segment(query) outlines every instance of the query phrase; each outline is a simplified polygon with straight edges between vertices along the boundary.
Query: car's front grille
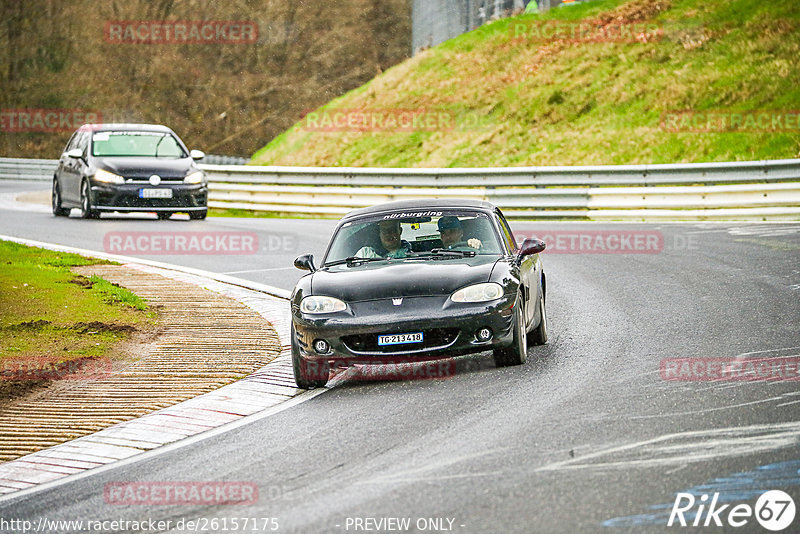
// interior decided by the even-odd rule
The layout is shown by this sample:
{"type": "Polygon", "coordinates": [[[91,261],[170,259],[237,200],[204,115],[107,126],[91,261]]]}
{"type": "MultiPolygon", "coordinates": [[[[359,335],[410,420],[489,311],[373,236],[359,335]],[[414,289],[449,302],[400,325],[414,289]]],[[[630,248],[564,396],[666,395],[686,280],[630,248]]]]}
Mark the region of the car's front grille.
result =
{"type": "MultiPolygon", "coordinates": [[[[148,178],[126,178],[125,184],[138,185],[144,185],[151,186],[148,178]]],[[[185,183],[183,178],[162,178],[160,185],[176,185],[185,183]]]]}
{"type": "Polygon", "coordinates": [[[459,328],[437,328],[423,331],[423,342],[392,345],[378,345],[378,338],[379,334],[375,333],[371,334],[361,334],[344,336],[340,339],[349,351],[356,353],[384,353],[389,354],[393,353],[426,350],[432,350],[444,348],[453,344],[457,337],[459,332],[459,328]]]}

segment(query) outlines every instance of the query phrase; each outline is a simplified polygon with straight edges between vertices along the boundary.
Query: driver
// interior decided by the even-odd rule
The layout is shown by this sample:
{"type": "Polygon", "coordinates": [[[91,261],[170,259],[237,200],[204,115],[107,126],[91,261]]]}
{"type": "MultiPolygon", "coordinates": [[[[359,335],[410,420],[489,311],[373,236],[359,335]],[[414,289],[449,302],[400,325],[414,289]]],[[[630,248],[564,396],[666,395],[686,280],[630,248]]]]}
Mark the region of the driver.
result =
{"type": "Polygon", "coordinates": [[[361,258],[404,258],[412,253],[411,245],[406,241],[401,239],[402,228],[399,221],[395,220],[389,220],[378,222],[379,233],[382,249],[376,249],[370,246],[363,247],[356,252],[355,256],[361,258]]]}
{"type": "Polygon", "coordinates": [[[481,249],[482,243],[478,238],[472,238],[466,241],[464,239],[464,232],[460,220],[455,216],[445,216],[440,218],[437,224],[441,237],[443,248],[448,249],[467,246],[474,249],[481,249]]]}

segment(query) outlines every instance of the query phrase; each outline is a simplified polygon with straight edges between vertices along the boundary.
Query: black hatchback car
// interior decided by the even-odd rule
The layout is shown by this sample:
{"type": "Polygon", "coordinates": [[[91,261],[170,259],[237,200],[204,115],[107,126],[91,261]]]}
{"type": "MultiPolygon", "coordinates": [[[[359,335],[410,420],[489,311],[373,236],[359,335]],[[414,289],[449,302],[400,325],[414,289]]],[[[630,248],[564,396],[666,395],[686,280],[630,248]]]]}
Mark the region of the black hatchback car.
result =
{"type": "Polygon", "coordinates": [[[61,157],[53,179],[52,208],[55,216],[68,216],[71,208],[80,208],[82,218],[98,218],[101,212],[156,212],[159,218],[165,219],[178,212],[185,212],[193,219],[206,219],[208,189],[206,177],[195,162],[205,156],[200,150],[189,151],[177,135],[169,128],[160,125],[138,124],[83,125],[71,137],[61,157]]]}
{"type": "Polygon", "coordinates": [[[501,210],[486,202],[463,200],[396,201],[351,212],[338,223],[319,268],[311,255],[303,255],[295,260],[295,266],[312,272],[299,280],[291,296],[291,349],[296,385],[306,389],[325,386],[333,368],[357,365],[427,362],[452,356],[492,350],[496,366],[520,365],[526,361],[528,345],[547,342],[546,280],[539,254],[546,245],[537,239],[528,239],[519,247],[501,210]]]}

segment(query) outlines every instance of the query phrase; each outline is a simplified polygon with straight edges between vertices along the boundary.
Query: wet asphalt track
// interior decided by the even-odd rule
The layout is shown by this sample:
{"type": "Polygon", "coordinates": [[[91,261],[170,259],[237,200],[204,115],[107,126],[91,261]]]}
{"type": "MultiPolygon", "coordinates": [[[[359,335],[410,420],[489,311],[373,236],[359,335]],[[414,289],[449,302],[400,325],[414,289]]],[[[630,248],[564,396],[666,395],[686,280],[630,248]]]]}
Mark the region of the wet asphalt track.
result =
{"type": "MultiPolygon", "coordinates": [[[[656,232],[664,244],[653,254],[545,253],[550,343],[530,350],[527,365],[496,370],[488,354],[459,359],[457,375],[445,380],[385,381],[345,380],[316,398],[265,419],[195,444],[20,499],[0,502],[0,519],[173,521],[201,518],[277,518],[280,532],[377,532],[374,521],[408,517],[411,531],[482,533],[525,532],[668,531],[666,520],[677,492],[720,493],[720,503],[750,503],[768,489],[784,489],[800,506],[800,382],[664,381],[659,371],[663,359],[678,358],[787,357],[800,356],[800,224],[667,224],[511,223],[515,231],[656,232]],[[103,489],[107,483],[135,481],[220,481],[251,481],[259,487],[258,503],[244,506],[122,506],[105,503],[103,489]]],[[[302,252],[322,253],[334,221],[213,219],[204,222],[107,219],[97,221],[57,220],[45,212],[7,211],[0,202],[0,233],[102,251],[106,232],[256,232],[261,250],[251,255],[141,255],[151,259],[225,273],[288,289],[301,273],[291,268],[292,259],[302,252]]],[[[752,517],[744,528],[727,530],[765,532],[752,517]]],[[[0,182],[0,193],[27,187],[0,182]]],[[[800,528],[800,516],[786,532],[800,528]]]]}

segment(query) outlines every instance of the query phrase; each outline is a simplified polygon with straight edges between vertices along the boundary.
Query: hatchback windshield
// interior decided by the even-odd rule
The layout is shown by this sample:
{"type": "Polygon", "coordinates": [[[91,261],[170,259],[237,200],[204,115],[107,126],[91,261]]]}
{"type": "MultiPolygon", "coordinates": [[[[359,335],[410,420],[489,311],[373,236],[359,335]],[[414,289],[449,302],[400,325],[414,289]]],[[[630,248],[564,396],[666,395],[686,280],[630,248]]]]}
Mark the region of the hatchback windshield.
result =
{"type": "Polygon", "coordinates": [[[437,211],[435,216],[395,218],[388,216],[370,217],[349,222],[341,227],[334,238],[324,265],[350,261],[378,259],[397,259],[436,260],[479,255],[500,255],[502,249],[493,225],[486,213],[461,211],[437,211]]]}
{"type": "Polygon", "coordinates": [[[175,137],[169,133],[153,132],[131,132],[96,132],[92,138],[92,155],[97,156],[147,157],[183,158],[187,155],[175,137]]]}

